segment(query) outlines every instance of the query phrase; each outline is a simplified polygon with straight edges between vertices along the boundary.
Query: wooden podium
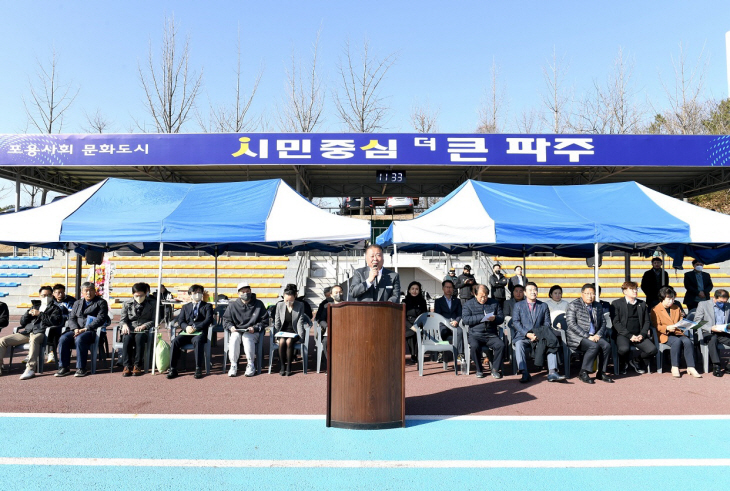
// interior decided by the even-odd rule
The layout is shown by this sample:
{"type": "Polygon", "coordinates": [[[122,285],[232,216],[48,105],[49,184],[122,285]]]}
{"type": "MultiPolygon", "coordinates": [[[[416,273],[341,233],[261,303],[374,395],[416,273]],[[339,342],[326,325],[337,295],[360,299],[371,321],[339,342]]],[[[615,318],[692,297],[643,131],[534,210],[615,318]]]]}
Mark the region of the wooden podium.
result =
{"type": "Polygon", "coordinates": [[[331,303],[327,305],[328,330],[327,411],[326,426],[353,429],[385,429],[405,426],[405,305],[386,302],[344,302],[335,305],[331,303]]]}

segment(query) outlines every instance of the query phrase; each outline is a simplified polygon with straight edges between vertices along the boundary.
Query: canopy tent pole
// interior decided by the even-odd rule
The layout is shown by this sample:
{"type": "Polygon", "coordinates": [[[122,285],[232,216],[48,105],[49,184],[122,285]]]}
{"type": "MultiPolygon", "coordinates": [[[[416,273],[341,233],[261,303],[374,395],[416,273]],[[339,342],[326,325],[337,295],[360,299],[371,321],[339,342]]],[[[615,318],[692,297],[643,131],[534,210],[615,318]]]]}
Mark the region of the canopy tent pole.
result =
{"type": "Polygon", "coordinates": [[[631,261],[630,252],[625,252],[625,259],[624,263],[625,273],[625,282],[630,282],[631,280],[631,261]]]}
{"type": "MultiPolygon", "coordinates": [[[[161,300],[162,294],[161,290],[162,280],[163,251],[163,242],[160,242],[159,249],[158,276],[158,291],[156,301],[155,328],[155,332],[158,332],[159,326],[159,317],[161,305],[161,300]]],[[[154,343],[156,343],[156,338],[153,342],[153,346],[149,348],[153,350],[152,363],[151,374],[154,375],[156,366],[156,358],[154,355],[154,343]]]]}
{"type": "MultiPolygon", "coordinates": [[[[15,213],[19,212],[20,204],[21,189],[20,174],[20,170],[16,174],[16,192],[15,213]]],[[[14,245],[13,250],[13,256],[16,257],[18,256],[18,247],[14,245]]]]}
{"type": "Polygon", "coordinates": [[[398,273],[398,257],[397,244],[394,244],[395,262],[395,272],[398,273]]]}
{"type": "Polygon", "coordinates": [[[81,287],[82,268],[82,264],[83,256],[77,253],[76,269],[75,274],[76,278],[75,291],[76,299],[80,299],[81,287]]]}
{"type": "Polygon", "coordinates": [[[596,301],[600,302],[599,285],[599,244],[594,242],[594,280],[596,297],[596,301]]]}
{"type": "Polygon", "coordinates": [[[69,280],[68,282],[69,274],[69,257],[70,251],[67,250],[65,251],[66,259],[65,282],[65,289],[67,293],[69,289],[69,280]]]}
{"type": "Polygon", "coordinates": [[[526,250],[524,245],[522,246],[523,258],[523,263],[522,270],[523,276],[526,276],[526,250]]]}
{"type": "Polygon", "coordinates": [[[214,310],[217,306],[218,292],[218,246],[215,246],[214,257],[214,266],[215,270],[214,275],[214,299],[213,304],[214,310]]]}
{"type": "MultiPolygon", "coordinates": [[[[665,254],[663,250],[662,251],[662,271],[660,283],[660,288],[664,286],[663,284],[664,280],[665,269],[664,262],[665,258],[665,254]]],[[[670,285],[665,285],[668,286],[670,285]]]]}

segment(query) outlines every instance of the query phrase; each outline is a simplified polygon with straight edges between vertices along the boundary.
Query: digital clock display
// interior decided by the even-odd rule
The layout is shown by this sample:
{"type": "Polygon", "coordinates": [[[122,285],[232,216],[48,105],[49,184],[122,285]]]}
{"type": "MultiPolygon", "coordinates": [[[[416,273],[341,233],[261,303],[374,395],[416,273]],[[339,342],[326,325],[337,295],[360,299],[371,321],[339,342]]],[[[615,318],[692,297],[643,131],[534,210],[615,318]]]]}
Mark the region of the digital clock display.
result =
{"type": "Polygon", "coordinates": [[[376,173],[376,183],[381,184],[391,184],[396,183],[401,184],[406,182],[406,171],[400,170],[377,170],[376,173]]]}

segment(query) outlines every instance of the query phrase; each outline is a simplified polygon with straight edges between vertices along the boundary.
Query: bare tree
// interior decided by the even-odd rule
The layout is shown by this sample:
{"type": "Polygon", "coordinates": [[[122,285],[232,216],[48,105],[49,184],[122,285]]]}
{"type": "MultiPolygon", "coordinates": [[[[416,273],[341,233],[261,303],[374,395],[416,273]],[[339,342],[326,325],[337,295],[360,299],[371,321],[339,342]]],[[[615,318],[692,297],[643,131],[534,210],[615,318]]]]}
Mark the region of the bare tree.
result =
{"type": "Polygon", "coordinates": [[[504,90],[499,81],[499,68],[496,64],[494,58],[493,60],[490,72],[491,76],[491,82],[484,101],[479,110],[479,122],[476,131],[478,133],[499,133],[502,129],[501,121],[505,118],[506,108],[504,90]]]}
{"type": "Polygon", "coordinates": [[[392,53],[384,58],[379,60],[370,52],[369,43],[366,38],[363,45],[363,50],[358,61],[352,51],[348,39],[343,50],[344,58],[339,61],[337,71],[340,81],[339,90],[333,95],[338,115],[349,131],[367,133],[383,129],[386,123],[389,109],[385,97],[381,95],[380,86],[389,70],[394,64],[397,58],[396,54],[392,53]]]}
{"type": "Polygon", "coordinates": [[[548,62],[547,66],[543,68],[543,73],[545,84],[545,91],[542,95],[543,103],[545,107],[545,113],[541,113],[541,119],[544,126],[554,133],[562,133],[570,128],[570,108],[571,98],[565,86],[565,77],[568,67],[563,58],[558,59],[554,46],[552,59],[552,63],[548,62]]]}
{"type": "Polygon", "coordinates": [[[532,133],[535,128],[538,116],[537,111],[533,108],[523,110],[519,117],[517,118],[515,123],[518,131],[520,133],[528,134],[532,133]]]}
{"type": "Polygon", "coordinates": [[[92,116],[84,111],[84,113],[86,120],[86,124],[82,131],[88,133],[104,133],[110,131],[112,126],[112,122],[101,113],[100,109],[97,109],[95,113],[92,116]]]}
{"type": "Polygon", "coordinates": [[[71,82],[65,84],[61,83],[58,71],[58,56],[54,48],[47,66],[36,59],[37,68],[35,84],[29,77],[30,98],[23,96],[22,100],[26,114],[31,124],[42,133],[62,132],[63,120],[66,112],[74,101],[79,92],[80,88],[73,89],[71,82]]]}
{"type": "MultiPolygon", "coordinates": [[[[164,20],[162,49],[160,59],[156,64],[153,53],[151,40],[149,44],[148,60],[145,69],[138,64],[138,72],[145,95],[145,101],[146,107],[152,117],[157,133],[178,133],[184,124],[189,120],[202,84],[202,70],[197,76],[190,68],[190,38],[187,36],[181,47],[178,42],[178,27],[173,16],[164,20]]],[[[137,123],[138,128],[143,132],[147,129],[144,124],[137,123]]]]}
{"type": "Polygon", "coordinates": [[[311,65],[305,69],[296,53],[292,51],[291,62],[291,69],[286,71],[286,98],[282,105],[277,108],[280,130],[286,132],[298,132],[307,133],[314,132],[323,122],[324,95],[325,91],[317,68],[319,43],[321,32],[321,27],[317,32],[315,41],[312,46],[312,56],[311,65]]]}
{"type": "Polygon", "coordinates": [[[237,44],[236,84],[235,89],[235,105],[221,104],[216,108],[210,103],[209,116],[207,124],[198,113],[198,121],[204,132],[236,133],[256,130],[261,122],[255,118],[246,119],[263,74],[263,65],[255,76],[250,93],[244,94],[242,83],[241,48],[240,26],[239,25],[237,44]]]}
{"type": "Polygon", "coordinates": [[[412,128],[418,133],[431,133],[438,132],[438,118],[441,111],[437,108],[432,108],[429,102],[427,101],[423,103],[416,101],[411,109],[410,120],[412,128]]]}
{"type": "Polygon", "coordinates": [[[622,49],[620,48],[612,71],[604,87],[594,80],[592,93],[584,97],[579,103],[579,111],[573,116],[574,128],[577,132],[606,134],[620,134],[635,133],[639,131],[644,118],[644,109],[635,102],[635,90],[632,82],[633,62],[625,60],[622,49]]]}
{"type": "MultiPolygon", "coordinates": [[[[704,78],[710,60],[705,54],[704,46],[694,65],[688,64],[683,46],[679,44],[679,55],[676,59],[672,55],[672,62],[675,78],[673,87],[669,87],[662,81],[663,86],[667,97],[668,109],[655,112],[663,118],[662,127],[658,131],[670,134],[700,134],[706,132],[702,121],[707,119],[710,107],[707,100],[703,99],[704,95],[704,78]]],[[[654,125],[658,124],[659,119],[655,119],[654,125]]]]}

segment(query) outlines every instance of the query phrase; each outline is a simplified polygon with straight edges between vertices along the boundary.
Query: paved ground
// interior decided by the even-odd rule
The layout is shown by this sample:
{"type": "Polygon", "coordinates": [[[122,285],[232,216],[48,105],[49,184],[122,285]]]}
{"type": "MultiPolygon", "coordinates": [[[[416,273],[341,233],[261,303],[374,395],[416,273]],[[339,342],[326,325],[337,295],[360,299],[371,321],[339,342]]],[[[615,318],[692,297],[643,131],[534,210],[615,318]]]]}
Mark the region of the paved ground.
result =
{"type": "MultiPolygon", "coordinates": [[[[258,489],[422,489],[426,487],[525,489],[704,489],[729,483],[730,447],[722,430],[730,419],[730,376],[673,379],[669,373],[620,376],[614,384],[586,385],[574,378],[562,384],[547,384],[543,371],[524,386],[511,374],[500,380],[460,376],[428,361],[422,378],[414,365],[406,365],[406,429],[362,431],[325,429],[326,374],[316,374],[314,356],[310,361],[311,372],[304,376],[299,363],[295,376],[267,375],[231,378],[221,373],[222,347],[213,350],[213,374],[197,381],[189,371],[173,381],[161,375],[125,378],[104,368],[85,378],[53,378],[54,366],[31,381],[19,381],[22,355],[14,359],[13,372],[0,376],[0,431],[12,437],[12,443],[0,448],[0,467],[13,475],[14,489],[32,489],[61,482],[70,489],[228,489],[254,485],[258,489]]],[[[194,366],[190,353],[187,366],[194,366]]]]}

